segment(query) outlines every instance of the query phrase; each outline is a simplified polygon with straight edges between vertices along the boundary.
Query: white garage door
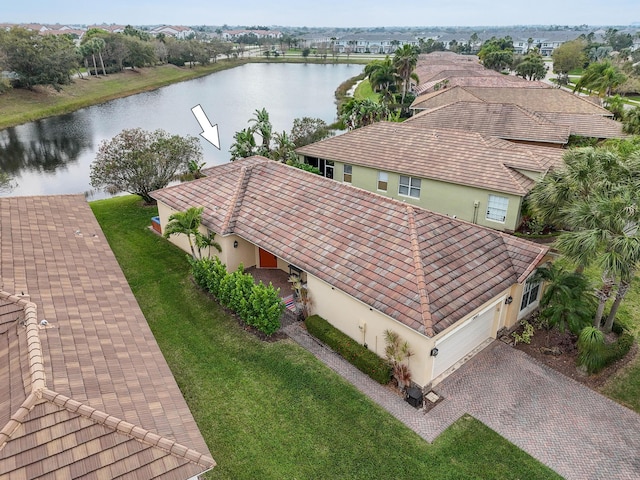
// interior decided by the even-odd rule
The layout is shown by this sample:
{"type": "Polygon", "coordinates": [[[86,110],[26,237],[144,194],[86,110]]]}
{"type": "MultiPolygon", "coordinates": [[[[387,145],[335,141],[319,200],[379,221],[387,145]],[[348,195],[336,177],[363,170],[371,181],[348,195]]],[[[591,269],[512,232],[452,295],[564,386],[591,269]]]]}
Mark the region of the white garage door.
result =
{"type": "Polygon", "coordinates": [[[492,329],[495,310],[495,306],[488,310],[463,325],[436,343],[436,348],[438,348],[438,354],[434,360],[434,369],[432,378],[436,378],[492,335],[492,329]]]}

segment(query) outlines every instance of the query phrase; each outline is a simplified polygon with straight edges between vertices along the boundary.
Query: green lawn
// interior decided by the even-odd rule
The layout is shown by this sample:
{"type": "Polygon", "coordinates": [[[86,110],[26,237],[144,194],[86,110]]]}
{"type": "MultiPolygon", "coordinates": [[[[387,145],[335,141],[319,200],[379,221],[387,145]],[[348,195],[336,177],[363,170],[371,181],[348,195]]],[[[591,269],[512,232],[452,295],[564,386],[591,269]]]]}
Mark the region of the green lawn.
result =
{"type": "Polygon", "coordinates": [[[357,87],[354,93],[354,98],[357,100],[361,100],[370,99],[378,103],[379,95],[373,91],[371,85],[368,79],[364,79],[357,87]]]}
{"type": "Polygon", "coordinates": [[[138,197],[127,196],[94,202],[90,205],[98,219],[187,401],[218,466],[209,474],[209,478],[248,479],[331,479],[395,479],[404,478],[475,479],[498,478],[525,479],[560,478],[550,470],[479,422],[469,417],[461,418],[431,446],[292,341],[263,343],[244,331],[211,300],[195,287],[189,279],[185,254],[146,228],[157,209],[140,205],[138,197]]]}

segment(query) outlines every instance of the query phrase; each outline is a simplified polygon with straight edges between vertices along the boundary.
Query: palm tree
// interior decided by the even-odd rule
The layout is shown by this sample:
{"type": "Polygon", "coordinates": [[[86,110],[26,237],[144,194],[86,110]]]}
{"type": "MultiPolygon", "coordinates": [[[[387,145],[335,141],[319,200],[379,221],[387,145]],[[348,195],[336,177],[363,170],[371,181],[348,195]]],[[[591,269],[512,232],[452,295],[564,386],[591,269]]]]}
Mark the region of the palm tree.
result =
{"type": "Polygon", "coordinates": [[[273,128],[269,118],[269,114],[264,107],[260,110],[255,110],[254,117],[249,120],[249,123],[253,123],[252,131],[258,133],[262,139],[262,145],[260,149],[260,154],[267,156],[269,155],[273,128]]]}
{"type": "Polygon", "coordinates": [[[351,99],[341,107],[341,113],[340,118],[349,131],[358,128],[369,125],[376,122],[388,119],[390,113],[388,107],[383,104],[375,102],[370,99],[359,100],[351,99]]]}
{"type": "Polygon", "coordinates": [[[635,135],[640,135],[640,107],[637,106],[632,109],[627,111],[625,116],[623,120],[623,131],[628,134],[635,135]]]}
{"type": "Polygon", "coordinates": [[[540,301],[541,318],[545,320],[550,328],[556,327],[562,332],[568,328],[572,333],[577,334],[589,323],[589,319],[593,312],[592,308],[593,298],[587,294],[589,282],[582,274],[565,270],[555,262],[538,268],[534,278],[545,282],[546,286],[540,301]]]}
{"type": "Polygon", "coordinates": [[[203,207],[191,207],[183,212],[176,212],[171,215],[164,231],[163,235],[166,239],[173,235],[180,234],[187,236],[193,259],[197,260],[202,258],[202,250],[213,246],[218,252],[222,251],[220,245],[215,242],[215,234],[212,232],[207,235],[202,234],[199,229],[202,222],[203,207]]]}
{"type": "Polygon", "coordinates": [[[419,81],[417,75],[413,72],[417,64],[418,56],[418,51],[410,45],[406,44],[396,50],[393,63],[396,68],[397,73],[402,81],[402,102],[404,105],[404,101],[407,91],[409,90],[410,82],[413,78],[417,82],[419,81]]]}
{"type": "Polygon", "coordinates": [[[235,141],[230,148],[231,157],[231,161],[252,156],[256,154],[256,143],[253,129],[247,128],[235,133],[234,138],[235,141]]]}
{"type": "Polygon", "coordinates": [[[625,75],[621,73],[617,66],[613,65],[609,60],[596,62],[589,65],[582,76],[574,86],[573,93],[584,88],[590,91],[595,90],[599,96],[610,96],[614,89],[624,83],[627,79],[625,75]]]}
{"type": "Polygon", "coordinates": [[[285,163],[291,161],[297,161],[297,155],[295,152],[296,146],[293,142],[288,134],[284,131],[283,132],[274,134],[275,148],[271,152],[271,159],[285,163]]]}
{"type": "Polygon", "coordinates": [[[170,236],[178,234],[186,235],[188,239],[189,245],[194,259],[197,259],[194,243],[194,240],[201,224],[204,207],[191,207],[183,212],[176,212],[171,215],[164,231],[163,236],[168,239],[170,236]]]}
{"type": "Polygon", "coordinates": [[[552,221],[557,225],[570,229],[558,237],[556,247],[581,269],[591,264],[596,264],[602,273],[602,284],[595,292],[599,302],[593,324],[600,327],[605,304],[617,288],[615,306],[603,329],[610,330],[618,306],[624,297],[640,261],[640,238],[636,227],[640,224],[640,209],[636,193],[640,187],[640,151],[636,146],[634,153],[628,154],[623,151],[629,147],[624,144],[613,150],[590,147],[570,150],[564,157],[565,166],[548,174],[532,191],[529,200],[533,210],[544,221],[552,221]]]}
{"type": "Polygon", "coordinates": [[[595,263],[602,272],[602,286],[595,292],[599,302],[593,323],[594,327],[600,327],[606,301],[612,296],[617,280],[618,286],[614,306],[604,326],[604,331],[610,331],[618,308],[627,292],[640,260],[640,238],[637,233],[640,222],[640,209],[636,201],[636,190],[617,186],[605,193],[601,191],[585,199],[580,199],[572,206],[567,209],[569,224],[574,230],[561,234],[556,244],[557,248],[571,259],[575,260],[580,264],[595,263]]]}
{"type": "Polygon", "coordinates": [[[393,93],[396,89],[396,84],[402,82],[391,59],[388,55],[384,60],[374,60],[366,66],[364,72],[367,76],[373,91],[381,94],[382,98],[387,102],[393,99],[393,93]]]}

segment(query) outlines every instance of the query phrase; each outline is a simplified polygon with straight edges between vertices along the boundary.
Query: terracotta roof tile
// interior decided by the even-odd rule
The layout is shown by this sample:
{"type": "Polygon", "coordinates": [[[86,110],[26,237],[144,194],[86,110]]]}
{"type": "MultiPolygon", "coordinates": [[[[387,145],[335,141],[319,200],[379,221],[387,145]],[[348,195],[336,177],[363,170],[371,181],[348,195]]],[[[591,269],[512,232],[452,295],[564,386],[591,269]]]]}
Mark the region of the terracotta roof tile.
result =
{"type": "Polygon", "coordinates": [[[495,136],[503,139],[534,142],[542,142],[556,144],[567,144],[570,132],[569,127],[548,120],[543,116],[513,104],[497,103],[458,102],[424,111],[408,119],[407,122],[420,125],[427,129],[434,129],[443,128],[476,132],[488,136],[495,136]]]}
{"type": "Polygon", "coordinates": [[[543,173],[552,165],[562,165],[562,149],[537,147],[535,155],[528,145],[518,145],[492,137],[484,137],[478,133],[459,130],[431,129],[423,127],[419,121],[401,123],[380,122],[296,149],[299,154],[413,176],[524,196],[530,189],[530,185],[525,187],[519,179],[514,178],[508,167],[543,173]]]}
{"type": "Polygon", "coordinates": [[[570,129],[570,134],[590,137],[603,138],[622,138],[628,136],[622,132],[622,123],[600,115],[564,113],[541,112],[539,115],[555,124],[565,126],[570,129]]]}
{"type": "Polygon", "coordinates": [[[0,478],[32,478],[36,475],[65,479],[75,475],[112,478],[112,467],[129,478],[153,478],[146,469],[146,450],[154,450],[157,460],[150,466],[174,462],[170,471],[157,469],[157,478],[170,479],[194,476],[215,465],[129,287],[90,209],[82,196],[0,198],[0,249],[2,256],[0,271],[4,290],[23,293],[28,300],[0,291],[0,379],[7,379],[10,389],[0,389],[0,478]],[[194,464],[195,453],[180,457],[146,442],[161,436],[198,449],[202,454],[194,464]],[[127,445],[127,455],[119,458],[114,452],[118,445],[127,445]],[[20,305],[22,312],[8,308],[9,304],[20,305]],[[39,326],[41,319],[48,319],[48,326],[39,326]]]}
{"type": "Polygon", "coordinates": [[[293,264],[370,306],[422,333],[427,333],[430,314],[434,334],[439,332],[515,283],[547,249],[527,242],[509,242],[508,235],[412,206],[412,222],[406,204],[260,157],[254,157],[207,170],[209,177],[153,192],[153,197],[177,210],[184,210],[193,205],[204,206],[203,224],[218,233],[225,223],[217,212],[229,210],[232,200],[229,191],[234,191],[237,183],[249,179],[236,210],[233,233],[293,264]],[[243,167],[251,171],[248,177],[242,173],[243,167]]]}
{"type": "Polygon", "coordinates": [[[423,95],[415,99],[411,108],[420,110],[434,108],[461,100],[475,101],[474,98],[487,103],[505,103],[517,105],[534,112],[589,114],[605,116],[612,116],[610,112],[602,107],[597,105],[585,97],[573,94],[558,88],[520,88],[499,86],[493,87],[469,86],[456,86],[423,95]]]}

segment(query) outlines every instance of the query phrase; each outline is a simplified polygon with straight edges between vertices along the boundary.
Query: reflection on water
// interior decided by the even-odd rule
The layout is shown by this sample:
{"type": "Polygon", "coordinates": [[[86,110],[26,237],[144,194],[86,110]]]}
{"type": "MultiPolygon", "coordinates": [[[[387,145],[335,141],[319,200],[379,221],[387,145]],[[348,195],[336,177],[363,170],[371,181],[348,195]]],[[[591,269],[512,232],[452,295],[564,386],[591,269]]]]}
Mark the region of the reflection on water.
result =
{"type": "Polygon", "coordinates": [[[82,121],[83,111],[73,114],[60,116],[55,119],[41,120],[20,127],[10,128],[0,132],[0,170],[14,176],[24,171],[33,171],[39,173],[55,173],[58,168],[68,166],[76,162],[83,151],[91,147],[91,139],[90,124],[82,121]]]}
{"type": "MultiPolygon", "coordinates": [[[[341,82],[362,72],[362,66],[352,65],[253,64],[249,64],[157,90],[116,100],[68,114],[38,121],[0,131],[0,170],[9,174],[19,185],[11,191],[0,195],[25,195],[81,193],[90,191],[89,177],[90,165],[101,142],[111,138],[124,129],[138,127],[148,130],[163,129],[173,134],[197,136],[201,130],[191,111],[192,106],[201,104],[211,121],[219,126],[221,150],[217,149],[206,142],[202,142],[204,158],[208,166],[227,162],[234,133],[248,126],[247,122],[255,110],[265,107],[270,114],[275,132],[289,131],[295,118],[307,116],[321,118],[328,123],[335,121],[336,113],[334,91],[341,82]]],[[[107,194],[99,192],[94,197],[103,199],[107,194]]]]}

